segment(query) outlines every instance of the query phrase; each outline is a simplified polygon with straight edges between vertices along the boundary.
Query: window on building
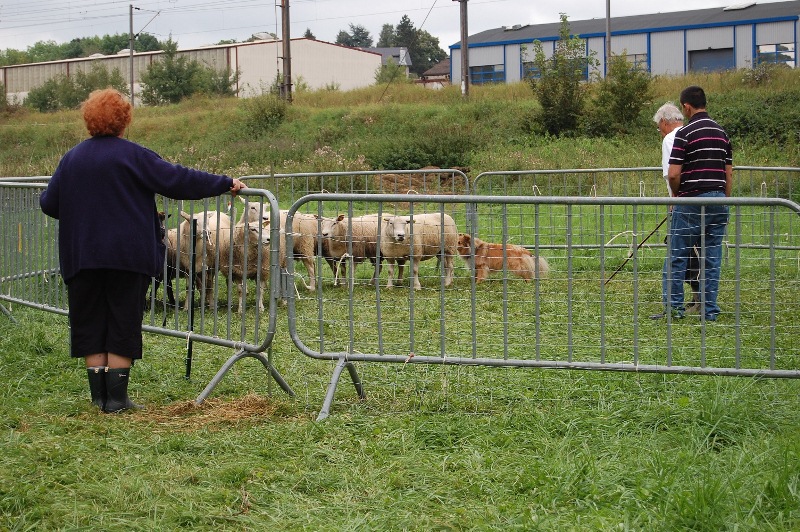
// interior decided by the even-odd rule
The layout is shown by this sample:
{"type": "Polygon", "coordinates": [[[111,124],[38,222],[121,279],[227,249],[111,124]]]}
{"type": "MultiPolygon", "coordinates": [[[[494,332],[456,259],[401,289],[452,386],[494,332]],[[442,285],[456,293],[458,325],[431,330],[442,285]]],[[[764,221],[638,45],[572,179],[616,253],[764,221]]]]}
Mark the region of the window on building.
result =
{"type": "Polygon", "coordinates": [[[522,64],[522,75],[523,79],[537,79],[541,77],[541,73],[539,69],[535,65],[532,61],[524,61],[522,64]]]}
{"type": "Polygon", "coordinates": [[[794,67],[796,63],[796,52],[794,43],[782,44],[759,45],[757,49],[757,64],[767,63],[784,64],[794,67]]]}
{"type": "Polygon", "coordinates": [[[627,54],[626,57],[627,61],[631,64],[633,70],[640,70],[645,72],[649,72],[648,58],[647,54],[627,54]]]}
{"type": "Polygon", "coordinates": [[[470,79],[472,84],[501,83],[505,81],[504,65],[484,65],[480,66],[470,67],[470,79]]]}
{"type": "MultiPolygon", "coordinates": [[[[523,79],[539,79],[541,76],[541,71],[537,68],[533,62],[526,61],[522,63],[522,73],[523,79]]],[[[584,81],[589,81],[589,67],[588,58],[582,62],[581,70],[582,68],[582,76],[584,81]]]]}

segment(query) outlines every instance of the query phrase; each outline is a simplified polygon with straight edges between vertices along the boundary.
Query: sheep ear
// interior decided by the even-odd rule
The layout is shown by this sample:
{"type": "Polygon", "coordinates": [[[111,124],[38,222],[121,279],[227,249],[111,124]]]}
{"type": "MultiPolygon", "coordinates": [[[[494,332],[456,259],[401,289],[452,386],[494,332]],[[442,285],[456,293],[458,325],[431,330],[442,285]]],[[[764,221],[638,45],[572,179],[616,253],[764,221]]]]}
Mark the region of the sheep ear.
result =
{"type": "Polygon", "coordinates": [[[243,198],[245,197],[239,196],[238,195],[239,200],[243,203],[247,203],[247,201],[243,198]]]}
{"type": "Polygon", "coordinates": [[[185,219],[187,221],[191,221],[192,219],[192,218],[189,214],[184,211],[181,210],[180,213],[181,217],[185,219]]]}
{"type": "Polygon", "coordinates": [[[337,221],[339,221],[339,222],[343,221],[345,217],[344,214],[342,214],[337,217],[337,221]]]}

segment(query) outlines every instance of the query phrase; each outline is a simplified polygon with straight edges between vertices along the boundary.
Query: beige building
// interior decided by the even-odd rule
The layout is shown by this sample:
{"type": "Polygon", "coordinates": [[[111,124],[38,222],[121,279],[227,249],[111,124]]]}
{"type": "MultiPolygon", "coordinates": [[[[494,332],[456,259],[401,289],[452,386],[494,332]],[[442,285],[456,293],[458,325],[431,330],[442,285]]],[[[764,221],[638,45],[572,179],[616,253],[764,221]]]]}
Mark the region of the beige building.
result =
{"type": "MultiPolygon", "coordinates": [[[[344,91],[365,87],[374,83],[376,71],[380,68],[382,59],[378,53],[338,45],[312,39],[300,38],[291,40],[292,71],[293,83],[300,81],[310,89],[333,88],[344,91]]],[[[30,90],[59,75],[70,76],[80,71],[88,72],[98,64],[111,71],[117,69],[130,86],[132,67],[134,93],[139,94],[141,76],[154,61],[158,61],[162,52],[135,53],[131,59],[129,51],[125,50],[114,56],[99,56],[41,63],[0,67],[0,79],[8,102],[23,102],[30,90]]],[[[211,46],[177,51],[180,56],[185,56],[203,65],[219,70],[228,69],[241,72],[236,89],[240,97],[249,97],[267,92],[283,70],[282,42],[277,40],[211,46]]]]}

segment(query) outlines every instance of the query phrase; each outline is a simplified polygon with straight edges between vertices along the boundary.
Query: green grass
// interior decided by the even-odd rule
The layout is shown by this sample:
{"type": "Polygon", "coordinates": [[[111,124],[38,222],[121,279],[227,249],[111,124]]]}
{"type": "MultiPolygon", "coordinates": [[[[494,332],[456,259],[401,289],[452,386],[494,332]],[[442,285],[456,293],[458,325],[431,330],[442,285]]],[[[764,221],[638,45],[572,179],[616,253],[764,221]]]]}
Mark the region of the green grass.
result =
{"type": "Polygon", "coordinates": [[[332,365],[298,356],[281,336],[274,353],[277,365],[298,393],[294,400],[279,392],[270,395],[264,371],[257,362],[240,362],[200,408],[190,403],[228,355],[225,350],[197,343],[193,379],[183,379],[183,342],[146,334],[147,357],[134,368],[131,395],[148,406],[146,411],[116,416],[99,414],[90,407],[82,366],[67,357],[67,330],[62,317],[15,306],[16,323],[0,318],[1,381],[0,414],[4,452],[0,456],[0,527],[11,530],[169,530],[183,528],[226,530],[258,529],[307,530],[463,530],[588,530],[794,530],[800,527],[797,381],[430,366],[359,364],[368,397],[363,403],[343,381],[331,417],[321,424],[313,421],[332,365]]]}

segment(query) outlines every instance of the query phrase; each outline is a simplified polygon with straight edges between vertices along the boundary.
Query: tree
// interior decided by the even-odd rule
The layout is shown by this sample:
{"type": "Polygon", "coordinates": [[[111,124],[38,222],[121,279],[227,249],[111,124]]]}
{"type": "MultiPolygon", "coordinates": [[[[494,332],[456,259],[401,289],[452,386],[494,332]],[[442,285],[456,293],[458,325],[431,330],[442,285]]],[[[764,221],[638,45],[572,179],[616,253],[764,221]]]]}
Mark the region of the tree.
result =
{"type": "Polygon", "coordinates": [[[382,27],[377,45],[375,46],[386,48],[395,46],[396,36],[395,30],[393,25],[389,24],[384,24],[382,27]]]}
{"type": "Polygon", "coordinates": [[[606,76],[595,84],[595,97],[585,117],[587,133],[604,135],[622,133],[626,133],[636,127],[642,111],[652,100],[652,93],[651,89],[652,79],[648,71],[629,62],[626,55],[622,54],[618,55],[613,54],[608,62],[608,67],[606,76]]]}
{"type": "Polygon", "coordinates": [[[121,34],[111,35],[105,34],[100,41],[101,53],[108,55],[114,55],[124,49],[128,49],[130,45],[129,35],[121,34]]]}
{"type": "Polygon", "coordinates": [[[169,39],[164,45],[164,52],[161,58],[150,65],[142,75],[142,100],[145,104],[154,105],[179,102],[185,98],[197,93],[231,95],[235,92],[233,88],[240,72],[232,73],[228,71],[216,71],[211,68],[201,66],[198,62],[177,54],[177,43],[169,39]]]}
{"type": "Polygon", "coordinates": [[[401,47],[406,47],[411,55],[413,63],[416,58],[416,52],[418,48],[418,41],[419,37],[416,29],[407,15],[403,15],[395,30],[395,35],[394,46],[401,47]]]}
{"type": "Polygon", "coordinates": [[[412,63],[411,72],[415,73],[420,76],[426,71],[444,59],[449,55],[439,46],[439,39],[433,36],[426,31],[422,30],[418,30],[418,48],[412,56],[412,63]]]}
{"type": "Polygon", "coordinates": [[[316,40],[316,39],[315,35],[311,32],[310,28],[306,28],[305,32],[303,36],[305,38],[309,39],[316,40]]]}
{"type": "Polygon", "coordinates": [[[35,43],[27,48],[27,54],[29,62],[42,62],[59,60],[63,58],[60,47],[56,42],[51,40],[52,41],[40,41],[35,43]]]}
{"type": "Polygon", "coordinates": [[[376,69],[375,76],[375,80],[376,84],[386,84],[396,82],[410,82],[411,80],[406,76],[405,67],[396,63],[393,58],[388,58],[386,63],[376,69]]]}
{"type": "Polygon", "coordinates": [[[28,56],[26,52],[13,49],[7,49],[0,51],[0,66],[8,66],[27,63],[31,62],[28,58],[28,56]]]}
{"type": "Polygon", "coordinates": [[[103,88],[112,87],[127,95],[128,93],[126,82],[119,70],[115,68],[111,72],[99,64],[94,64],[89,72],[78,71],[71,77],[64,75],[53,77],[38,87],[30,91],[25,101],[25,105],[41,112],[46,112],[64,109],[75,109],[86,99],[92,91],[103,88]]]}
{"type": "Polygon", "coordinates": [[[200,67],[196,61],[191,61],[185,56],[177,56],[177,43],[169,39],[165,45],[163,56],[159,60],[152,63],[142,75],[141,79],[142,85],[142,99],[145,104],[156,105],[167,103],[176,103],[196,92],[196,77],[199,73],[200,67]]]}
{"type": "Polygon", "coordinates": [[[350,33],[342,30],[337,34],[336,44],[352,47],[369,48],[373,46],[373,40],[366,28],[360,25],[355,25],[349,23],[350,33]]]}
{"type": "Polygon", "coordinates": [[[583,110],[586,93],[585,85],[581,83],[587,79],[589,68],[597,64],[593,51],[587,57],[585,40],[571,35],[567,16],[562,12],[559,39],[556,43],[552,56],[548,58],[545,54],[541,41],[534,41],[534,71],[528,74],[528,80],[542,108],[540,119],[546,130],[551,134],[556,135],[575,132],[578,128],[579,120],[583,110]]]}

